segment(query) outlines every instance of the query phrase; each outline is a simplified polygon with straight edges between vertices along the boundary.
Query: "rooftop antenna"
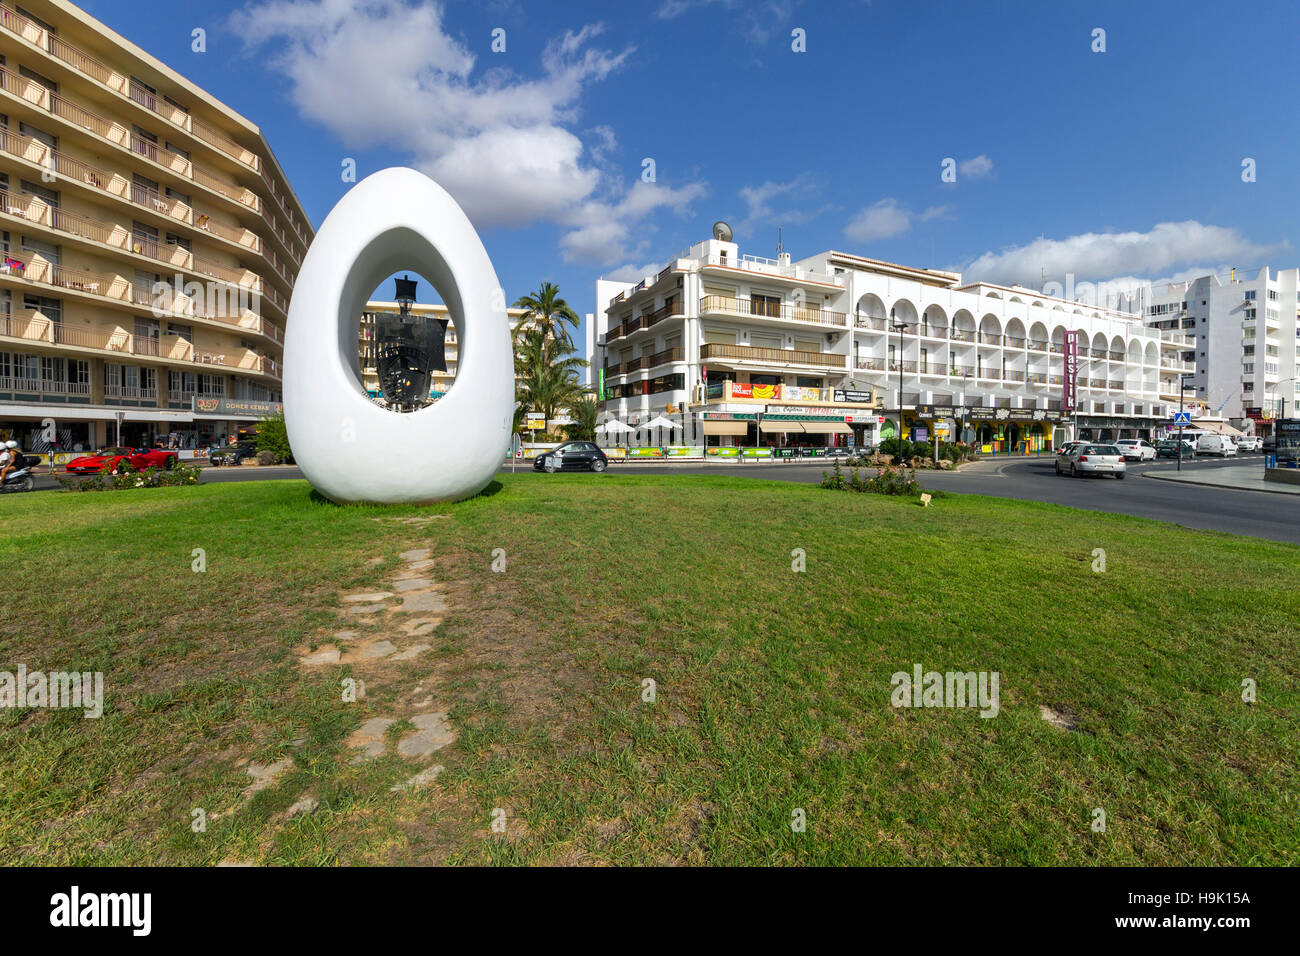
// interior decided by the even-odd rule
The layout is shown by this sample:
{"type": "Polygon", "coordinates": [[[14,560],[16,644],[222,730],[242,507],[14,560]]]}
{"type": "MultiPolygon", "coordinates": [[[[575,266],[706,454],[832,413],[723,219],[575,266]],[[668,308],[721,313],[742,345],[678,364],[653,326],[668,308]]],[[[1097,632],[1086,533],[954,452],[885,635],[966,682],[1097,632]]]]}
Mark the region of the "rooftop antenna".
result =
{"type": "Polygon", "coordinates": [[[776,249],[779,258],[780,254],[783,252],[782,227],[778,226],[778,241],[776,249]]]}
{"type": "Polygon", "coordinates": [[[730,242],[733,237],[733,232],[729,224],[724,221],[718,221],[714,223],[712,232],[715,239],[722,242],[730,242]]]}

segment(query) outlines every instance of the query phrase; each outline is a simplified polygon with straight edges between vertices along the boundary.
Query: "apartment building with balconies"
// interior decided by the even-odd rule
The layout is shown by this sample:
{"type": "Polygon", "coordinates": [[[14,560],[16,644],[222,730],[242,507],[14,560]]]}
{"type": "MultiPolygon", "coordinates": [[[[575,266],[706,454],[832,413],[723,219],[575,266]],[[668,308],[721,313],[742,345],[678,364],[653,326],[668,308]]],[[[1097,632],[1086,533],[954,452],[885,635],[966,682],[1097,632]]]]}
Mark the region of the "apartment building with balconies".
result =
{"type": "Polygon", "coordinates": [[[284,330],[293,281],[314,232],[260,128],[97,20],[64,0],[33,0],[24,4],[0,3],[0,405],[0,433],[42,452],[50,419],[64,449],[91,448],[117,441],[120,415],[123,443],[145,445],[169,433],[190,446],[230,437],[280,402],[284,330]]]}
{"type": "Polygon", "coordinates": [[[902,427],[973,440],[997,449],[1041,449],[1076,432],[1087,438],[1152,437],[1169,420],[1187,341],[1182,333],[1149,329],[1134,315],[1040,294],[1028,289],[964,282],[957,273],[909,267],[831,250],[797,262],[740,255],[736,243],[711,240],[681,252],[658,273],[633,284],[598,280],[597,299],[605,311],[596,315],[588,347],[603,378],[606,415],[626,421],[664,413],[669,405],[683,414],[686,441],[788,441],[783,422],[803,425],[802,436],[829,435],[829,442],[871,442],[893,433],[901,414],[902,427]],[[1077,341],[1076,406],[1066,409],[1065,367],[1068,339],[1077,341]],[[738,402],[765,406],[743,418],[738,402]]]}
{"type": "Polygon", "coordinates": [[[850,366],[851,328],[842,307],[843,279],[790,264],[787,255],[775,260],[741,255],[736,243],[711,239],[680,252],[657,274],[634,284],[598,280],[597,300],[603,308],[589,332],[588,349],[599,379],[605,415],[635,426],[660,415],[683,423],[677,437],[689,444],[832,444],[852,438],[861,443],[876,439],[879,399],[850,366]]]}
{"type": "Polygon", "coordinates": [[[1296,409],[1300,395],[1300,269],[1273,270],[1266,266],[1252,277],[1232,270],[1227,276],[1210,275],[1153,289],[1144,313],[1148,326],[1164,331],[1177,331],[1194,338],[1182,355],[1193,367],[1187,378],[1187,392],[1206,404],[1210,413],[1225,417],[1239,427],[1252,427],[1264,434],[1271,430],[1271,422],[1283,412],[1283,402],[1289,413],[1296,409]]]}

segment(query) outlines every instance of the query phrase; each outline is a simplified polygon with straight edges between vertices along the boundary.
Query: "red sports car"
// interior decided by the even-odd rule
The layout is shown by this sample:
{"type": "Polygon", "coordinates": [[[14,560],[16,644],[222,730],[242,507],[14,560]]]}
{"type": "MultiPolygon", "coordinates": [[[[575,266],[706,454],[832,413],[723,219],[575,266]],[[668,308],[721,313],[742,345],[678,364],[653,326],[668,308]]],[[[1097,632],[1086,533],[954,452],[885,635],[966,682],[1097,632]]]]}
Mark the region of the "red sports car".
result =
{"type": "Polygon", "coordinates": [[[100,472],[106,463],[113,472],[123,471],[127,465],[134,470],[143,470],[151,466],[163,469],[174,468],[179,458],[175,451],[156,449],[139,449],[127,447],[115,446],[102,449],[95,453],[70,460],[66,466],[66,473],[71,474],[92,474],[100,472]]]}

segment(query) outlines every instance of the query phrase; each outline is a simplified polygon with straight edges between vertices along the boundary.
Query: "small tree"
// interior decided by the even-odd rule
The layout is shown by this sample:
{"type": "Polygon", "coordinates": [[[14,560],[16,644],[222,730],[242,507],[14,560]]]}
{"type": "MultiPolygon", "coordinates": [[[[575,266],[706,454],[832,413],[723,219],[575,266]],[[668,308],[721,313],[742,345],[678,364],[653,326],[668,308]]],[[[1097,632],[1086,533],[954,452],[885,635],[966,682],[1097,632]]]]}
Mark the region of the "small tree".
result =
{"type": "Polygon", "coordinates": [[[585,396],[569,406],[569,414],[574,423],[564,427],[569,439],[573,440],[594,441],[599,409],[596,400],[590,396],[585,396]]]}
{"type": "Polygon", "coordinates": [[[277,463],[293,463],[293,456],[288,437],[283,412],[279,412],[274,415],[262,419],[259,424],[256,439],[259,454],[264,451],[272,453],[277,463]]]}

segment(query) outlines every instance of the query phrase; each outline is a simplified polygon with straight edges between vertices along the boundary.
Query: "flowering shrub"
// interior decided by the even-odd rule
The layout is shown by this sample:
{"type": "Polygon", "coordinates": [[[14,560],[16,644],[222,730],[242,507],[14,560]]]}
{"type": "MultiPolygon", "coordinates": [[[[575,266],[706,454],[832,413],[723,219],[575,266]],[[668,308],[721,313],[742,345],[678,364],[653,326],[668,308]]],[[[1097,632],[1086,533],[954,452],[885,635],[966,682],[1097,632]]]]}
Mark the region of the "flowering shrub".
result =
{"type": "MultiPolygon", "coordinates": [[[[926,490],[916,481],[914,469],[906,472],[901,468],[882,467],[875,476],[863,479],[857,467],[852,468],[850,476],[845,477],[837,461],[832,472],[824,472],[821,487],[828,489],[919,498],[926,490]]],[[[929,493],[934,497],[941,497],[943,493],[936,491],[929,493]]]]}
{"type": "Polygon", "coordinates": [[[94,476],[55,476],[64,490],[80,492],[124,490],[139,488],[191,485],[197,484],[201,471],[200,467],[177,462],[171,469],[160,469],[152,465],[142,471],[132,468],[124,462],[116,473],[110,472],[107,463],[100,470],[99,474],[94,476]]]}

